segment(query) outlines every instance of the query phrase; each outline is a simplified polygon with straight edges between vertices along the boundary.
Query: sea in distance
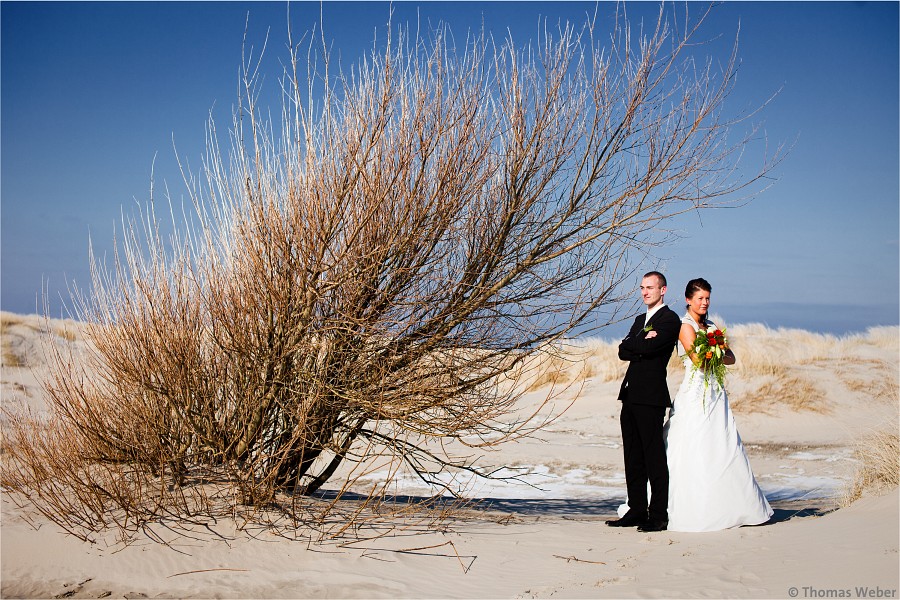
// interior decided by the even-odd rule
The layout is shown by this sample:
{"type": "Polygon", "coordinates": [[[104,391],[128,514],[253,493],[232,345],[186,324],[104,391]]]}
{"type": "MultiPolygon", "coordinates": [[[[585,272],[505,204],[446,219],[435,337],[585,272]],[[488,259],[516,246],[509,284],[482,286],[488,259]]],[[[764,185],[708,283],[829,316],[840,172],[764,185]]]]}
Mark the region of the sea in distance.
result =
{"type": "MultiPolygon", "coordinates": [[[[725,325],[736,324],[761,323],[772,329],[786,328],[791,329],[800,329],[817,333],[844,336],[866,332],[870,327],[883,326],[896,326],[900,321],[900,309],[896,304],[862,306],[858,305],[776,303],[756,304],[722,304],[713,305],[710,312],[713,317],[719,316],[725,325]]],[[[588,337],[596,337],[611,340],[618,340],[626,335],[633,319],[633,318],[588,333],[588,337]]],[[[680,298],[678,302],[666,302],[680,317],[686,310],[680,298]]],[[[641,311],[643,306],[638,306],[634,311],[641,311]]]]}

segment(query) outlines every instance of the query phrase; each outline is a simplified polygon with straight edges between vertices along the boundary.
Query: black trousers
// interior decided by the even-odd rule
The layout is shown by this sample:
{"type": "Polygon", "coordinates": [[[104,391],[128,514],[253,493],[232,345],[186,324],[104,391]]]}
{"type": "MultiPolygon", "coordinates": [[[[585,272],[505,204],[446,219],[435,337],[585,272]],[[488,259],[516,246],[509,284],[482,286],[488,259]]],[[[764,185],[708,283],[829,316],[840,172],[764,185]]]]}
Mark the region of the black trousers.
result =
{"type": "Polygon", "coordinates": [[[623,402],[620,420],[623,442],[626,482],[630,512],[635,511],[642,515],[647,514],[651,520],[668,522],[667,512],[669,477],[663,433],[663,427],[666,409],[662,407],[623,402]],[[647,484],[648,480],[650,484],[650,501],[648,506],[647,484]]]}

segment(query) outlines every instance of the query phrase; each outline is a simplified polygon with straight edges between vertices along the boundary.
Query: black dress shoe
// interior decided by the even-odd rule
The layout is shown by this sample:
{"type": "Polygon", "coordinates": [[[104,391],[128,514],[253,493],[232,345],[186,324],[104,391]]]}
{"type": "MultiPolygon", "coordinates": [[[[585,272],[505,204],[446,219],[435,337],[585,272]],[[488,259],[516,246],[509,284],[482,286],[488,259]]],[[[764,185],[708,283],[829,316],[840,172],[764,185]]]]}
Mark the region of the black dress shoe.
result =
{"type": "Polygon", "coordinates": [[[629,527],[640,526],[646,524],[647,519],[630,512],[621,518],[616,520],[609,520],[605,521],[606,525],[613,527],[629,527]]]}
{"type": "Polygon", "coordinates": [[[650,520],[638,526],[637,529],[640,532],[656,532],[663,531],[667,530],[667,521],[650,520]]]}

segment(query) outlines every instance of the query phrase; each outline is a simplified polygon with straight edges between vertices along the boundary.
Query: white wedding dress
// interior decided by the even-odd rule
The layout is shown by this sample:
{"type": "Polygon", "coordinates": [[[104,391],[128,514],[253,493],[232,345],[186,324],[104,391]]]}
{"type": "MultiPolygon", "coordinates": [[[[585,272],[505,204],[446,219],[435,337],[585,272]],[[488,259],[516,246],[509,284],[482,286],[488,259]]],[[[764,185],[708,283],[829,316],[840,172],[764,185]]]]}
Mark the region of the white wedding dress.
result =
{"type": "MultiPolygon", "coordinates": [[[[669,419],[664,426],[670,482],[668,504],[669,530],[691,532],[714,531],[745,525],[756,525],[768,521],[773,512],[754,477],[731,411],[726,392],[711,374],[705,378],[702,371],[694,371],[690,358],[684,356],[685,376],[674,400],[669,419]]],[[[696,331],[700,327],[686,314],[681,322],[692,325],[696,331]]],[[[714,324],[707,322],[707,327],[715,328],[714,324]]]]}

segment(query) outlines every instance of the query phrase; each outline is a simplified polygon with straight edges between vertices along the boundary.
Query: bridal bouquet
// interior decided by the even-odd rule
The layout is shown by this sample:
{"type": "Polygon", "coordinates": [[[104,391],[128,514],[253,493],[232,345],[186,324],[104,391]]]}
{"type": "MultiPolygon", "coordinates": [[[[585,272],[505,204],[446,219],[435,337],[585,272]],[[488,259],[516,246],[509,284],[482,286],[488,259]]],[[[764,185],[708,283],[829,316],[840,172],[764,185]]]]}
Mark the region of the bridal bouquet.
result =
{"type": "Polygon", "coordinates": [[[694,371],[703,369],[705,378],[710,374],[714,375],[720,387],[724,387],[726,368],[724,361],[725,354],[728,349],[728,344],[724,329],[707,330],[699,329],[696,334],[691,351],[697,358],[694,362],[694,371]]]}

